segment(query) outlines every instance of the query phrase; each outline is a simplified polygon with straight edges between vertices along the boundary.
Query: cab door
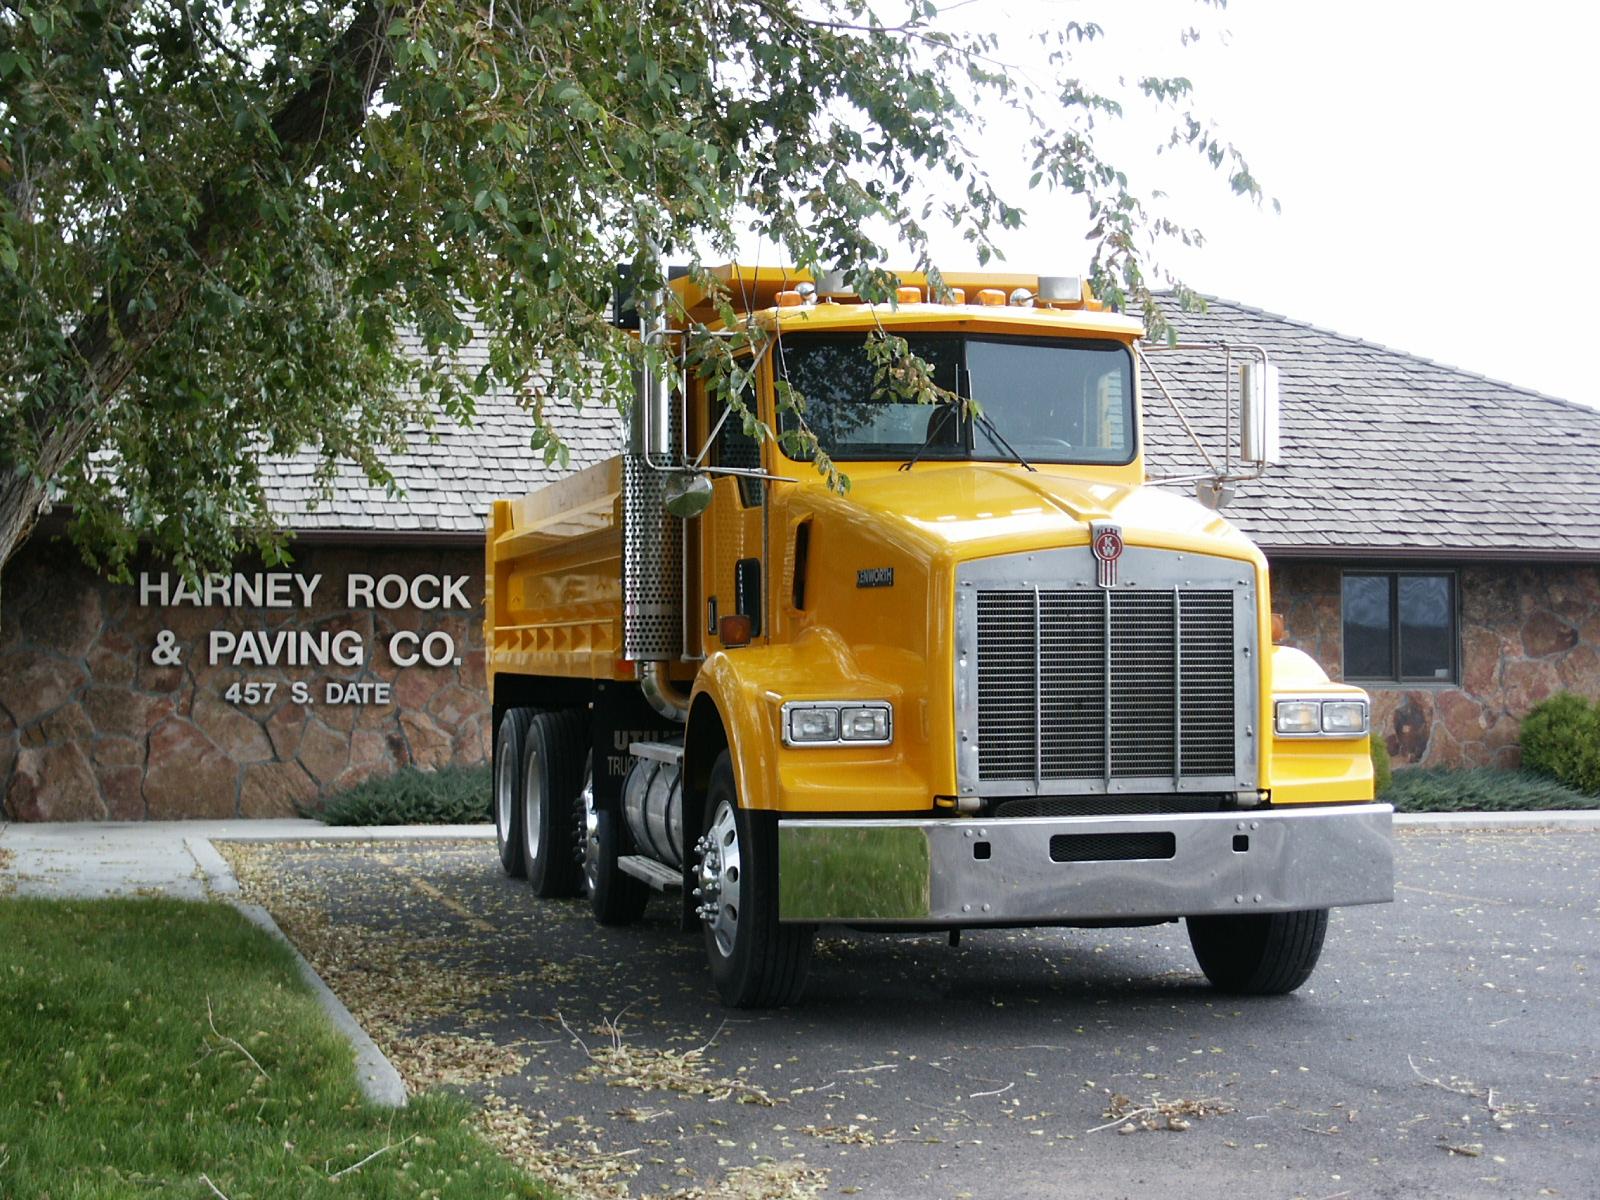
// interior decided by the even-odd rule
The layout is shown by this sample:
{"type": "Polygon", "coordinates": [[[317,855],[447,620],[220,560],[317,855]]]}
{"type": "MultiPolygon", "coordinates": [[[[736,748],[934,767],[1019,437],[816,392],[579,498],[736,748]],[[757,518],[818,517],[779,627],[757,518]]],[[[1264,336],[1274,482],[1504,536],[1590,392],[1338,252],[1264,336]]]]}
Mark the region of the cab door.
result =
{"type": "MultiPolygon", "coordinates": [[[[763,479],[713,474],[713,500],[699,520],[699,615],[697,624],[704,656],[723,647],[720,625],[722,616],[739,613],[749,618],[752,642],[767,637],[764,597],[768,584],[763,577],[763,502],[768,484],[763,479]]],[[[746,433],[737,412],[723,421],[708,454],[709,465],[746,470],[762,470],[762,448],[757,438],[746,433]]],[[[696,408],[707,420],[700,428],[715,429],[725,406],[697,384],[696,408]]],[[[757,412],[754,388],[745,397],[752,410],[757,412]]]]}

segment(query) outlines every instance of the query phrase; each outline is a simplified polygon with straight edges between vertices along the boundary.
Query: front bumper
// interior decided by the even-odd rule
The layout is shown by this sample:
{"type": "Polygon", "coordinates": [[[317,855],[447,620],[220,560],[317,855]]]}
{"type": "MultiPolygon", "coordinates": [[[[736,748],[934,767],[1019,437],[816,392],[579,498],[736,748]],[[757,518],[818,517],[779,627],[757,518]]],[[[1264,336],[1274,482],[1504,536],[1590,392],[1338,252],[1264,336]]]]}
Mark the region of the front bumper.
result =
{"type": "Polygon", "coordinates": [[[1348,806],[1173,815],[1002,819],[794,819],[779,822],[779,919],[798,922],[945,926],[1171,918],[1202,914],[1292,911],[1393,900],[1392,806],[1379,803],[1348,806]]]}

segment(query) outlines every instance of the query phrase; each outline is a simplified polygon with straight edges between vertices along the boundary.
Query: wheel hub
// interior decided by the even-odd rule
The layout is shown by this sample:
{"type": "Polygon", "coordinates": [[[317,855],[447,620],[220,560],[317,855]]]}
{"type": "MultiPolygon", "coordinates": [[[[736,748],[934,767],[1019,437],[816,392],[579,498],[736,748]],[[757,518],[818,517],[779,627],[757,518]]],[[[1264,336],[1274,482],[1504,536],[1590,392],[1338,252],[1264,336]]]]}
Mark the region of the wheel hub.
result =
{"type": "Polygon", "coordinates": [[[514,766],[511,752],[502,743],[496,756],[495,769],[495,807],[497,835],[502,845],[509,840],[512,826],[512,813],[515,802],[514,789],[514,766]]]}
{"type": "Polygon", "coordinates": [[[695,911],[712,935],[718,951],[725,957],[732,954],[736,938],[741,896],[741,852],[733,807],[724,800],[714,813],[710,828],[693,848],[701,856],[696,872],[697,885],[693,894],[700,902],[695,911]]]}
{"type": "Polygon", "coordinates": [[[599,858],[599,816],[594,797],[593,787],[591,782],[585,786],[580,797],[583,837],[580,853],[584,874],[592,893],[598,886],[599,858]]]}
{"type": "Polygon", "coordinates": [[[524,820],[525,859],[531,868],[539,859],[545,813],[546,798],[543,791],[542,764],[538,751],[533,751],[528,755],[524,780],[524,820]]]}

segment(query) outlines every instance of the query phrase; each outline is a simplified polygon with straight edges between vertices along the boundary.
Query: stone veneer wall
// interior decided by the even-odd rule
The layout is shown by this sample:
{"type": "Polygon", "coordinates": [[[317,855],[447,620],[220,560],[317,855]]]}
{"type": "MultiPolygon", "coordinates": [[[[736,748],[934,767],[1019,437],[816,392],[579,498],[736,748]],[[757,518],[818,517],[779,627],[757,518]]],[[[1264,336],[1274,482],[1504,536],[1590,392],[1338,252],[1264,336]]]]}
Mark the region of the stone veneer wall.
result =
{"type": "MultiPolygon", "coordinates": [[[[411,763],[425,768],[485,762],[489,737],[481,636],[482,552],[464,549],[372,549],[300,544],[289,572],[324,575],[311,608],[141,607],[137,585],[107,583],[85,567],[72,548],[35,538],[6,569],[0,593],[0,802],[14,820],[138,819],[291,815],[352,784],[411,763]],[[214,629],[358,630],[369,652],[363,667],[210,667],[205,650],[207,631],[214,629]],[[350,573],[466,575],[469,610],[345,608],[345,580],[350,573]],[[388,654],[388,636],[397,630],[444,631],[453,637],[460,665],[397,667],[388,654]],[[323,703],[326,681],[391,681],[391,703],[348,705],[323,703]],[[250,708],[228,703],[222,694],[237,679],[278,682],[272,703],[250,708]],[[157,666],[150,656],[160,630],[172,630],[183,653],[181,666],[157,666]],[[312,704],[293,703],[287,686],[295,678],[311,682],[312,704]]],[[[247,564],[240,571],[272,570],[247,564]]]]}
{"type": "MultiPolygon", "coordinates": [[[[1600,698],[1600,565],[1493,564],[1459,567],[1461,678],[1457,686],[1360,683],[1373,698],[1373,722],[1397,764],[1447,767],[1517,765],[1520,756],[1517,741],[1521,718],[1538,702],[1561,690],[1600,698]]],[[[1342,674],[1341,566],[1278,561],[1273,564],[1274,609],[1284,615],[1289,643],[1307,651],[1336,679],[1342,674]]],[[[1364,569],[1383,569],[1382,562],[1359,563],[1364,569]]]]}

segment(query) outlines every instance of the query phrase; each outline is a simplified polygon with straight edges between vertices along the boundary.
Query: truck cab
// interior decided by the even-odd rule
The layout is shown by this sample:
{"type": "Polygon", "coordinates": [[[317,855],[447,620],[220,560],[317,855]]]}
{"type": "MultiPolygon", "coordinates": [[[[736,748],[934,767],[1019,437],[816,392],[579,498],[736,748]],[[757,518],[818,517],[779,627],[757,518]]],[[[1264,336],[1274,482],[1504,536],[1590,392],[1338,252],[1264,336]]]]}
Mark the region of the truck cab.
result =
{"type": "MultiPolygon", "coordinates": [[[[800,995],[815,929],[824,925],[937,932],[982,927],[1186,923],[1202,970],[1219,987],[1252,994],[1291,991],[1315,968],[1332,906],[1391,900],[1390,808],[1373,802],[1366,696],[1274,640],[1266,560],[1219,512],[1145,481],[1138,320],[1102,309],[1080,284],[1023,275],[901,276],[897,304],[864,304],[847,289],[792,272],[732,267],[713,275],[739,300],[739,320],[756,329],[736,405],[693,372],[640,381],[630,453],[517,500],[497,501],[488,524],[486,646],[496,713],[495,804],[503,864],[547,896],[584,888],[600,921],[636,920],[653,889],[677,896],[683,921],[701,926],[715,986],[732,1006],[785,1004],[800,995]],[[882,348],[894,337],[919,361],[914,380],[882,348]],[[813,445],[825,452],[849,486],[814,466],[813,445]]],[[[679,323],[713,322],[712,286],[674,282],[679,323]]]]}

